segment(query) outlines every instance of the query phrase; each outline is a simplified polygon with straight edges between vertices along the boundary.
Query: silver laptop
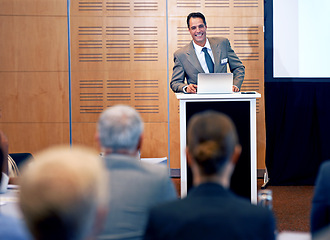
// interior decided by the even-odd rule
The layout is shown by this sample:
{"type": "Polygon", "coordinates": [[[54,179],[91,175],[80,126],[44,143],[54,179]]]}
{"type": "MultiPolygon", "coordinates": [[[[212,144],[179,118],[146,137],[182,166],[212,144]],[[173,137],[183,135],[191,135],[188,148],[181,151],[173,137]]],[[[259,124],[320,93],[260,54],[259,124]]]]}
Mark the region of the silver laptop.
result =
{"type": "Polygon", "coordinates": [[[228,93],[232,93],[233,79],[233,74],[231,73],[200,73],[198,74],[197,83],[197,93],[200,94],[213,94],[228,93]]]}

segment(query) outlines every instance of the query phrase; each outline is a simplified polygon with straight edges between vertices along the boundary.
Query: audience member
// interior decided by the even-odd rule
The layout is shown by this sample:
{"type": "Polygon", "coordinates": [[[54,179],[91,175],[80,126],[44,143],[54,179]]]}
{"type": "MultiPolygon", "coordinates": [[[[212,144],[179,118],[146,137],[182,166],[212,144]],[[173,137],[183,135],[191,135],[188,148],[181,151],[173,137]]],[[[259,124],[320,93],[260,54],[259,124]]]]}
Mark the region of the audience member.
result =
{"type": "Polygon", "coordinates": [[[326,227],[330,225],[330,161],[325,161],[327,162],[322,163],[320,167],[316,182],[314,191],[314,195],[312,203],[311,218],[311,231],[313,235],[314,235],[326,227]]]}
{"type": "MultiPolygon", "coordinates": [[[[29,234],[23,221],[19,219],[13,218],[2,214],[1,208],[4,207],[6,203],[2,201],[2,197],[0,194],[0,239],[20,240],[24,240],[31,239],[29,234]]],[[[8,178],[3,172],[3,166],[5,161],[6,163],[7,159],[7,155],[6,150],[7,146],[4,139],[4,134],[0,132],[0,186],[2,186],[3,181],[7,182],[4,185],[4,190],[7,190],[8,178]]]]}
{"type": "Polygon", "coordinates": [[[235,164],[239,157],[241,151],[235,127],[232,122],[226,115],[212,111],[207,111],[193,116],[189,123],[187,133],[187,159],[193,173],[195,186],[188,194],[186,198],[168,203],[152,208],[149,218],[146,230],[145,239],[183,240],[206,239],[227,239],[262,240],[275,239],[274,233],[275,229],[275,221],[272,214],[268,209],[253,205],[248,200],[238,197],[229,191],[230,178],[234,169],[235,164]]]}
{"type": "MultiPolygon", "coordinates": [[[[17,178],[19,175],[19,171],[17,166],[15,162],[8,153],[8,140],[5,134],[0,130],[0,138],[3,149],[4,159],[8,159],[8,161],[4,161],[3,166],[3,186],[0,186],[0,187],[0,193],[4,191],[3,190],[1,187],[7,186],[5,185],[6,181],[8,185],[9,180],[11,180],[11,183],[15,183],[17,182],[17,178]],[[8,182],[7,180],[8,178],[8,182]]],[[[1,108],[0,110],[0,120],[2,116],[1,113],[1,108]]]]}
{"type": "Polygon", "coordinates": [[[96,235],[102,221],[102,216],[106,217],[107,195],[106,197],[107,186],[106,172],[98,153],[86,148],[76,147],[72,148],[68,147],[55,147],[39,153],[34,156],[34,161],[29,163],[23,170],[21,175],[20,206],[27,225],[35,240],[70,240],[74,240],[89,239],[96,235]]]}
{"type": "Polygon", "coordinates": [[[143,132],[143,123],[139,114],[133,108],[123,105],[117,105],[106,110],[101,114],[98,124],[98,131],[96,136],[103,151],[107,169],[110,173],[110,212],[106,220],[105,229],[99,237],[101,239],[142,239],[144,233],[149,210],[153,206],[162,202],[178,198],[173,184],[168,175],[168,170],[166,166],[160,165],[154,165],[140,161],[139,153],[141,148],[143,132]]]}

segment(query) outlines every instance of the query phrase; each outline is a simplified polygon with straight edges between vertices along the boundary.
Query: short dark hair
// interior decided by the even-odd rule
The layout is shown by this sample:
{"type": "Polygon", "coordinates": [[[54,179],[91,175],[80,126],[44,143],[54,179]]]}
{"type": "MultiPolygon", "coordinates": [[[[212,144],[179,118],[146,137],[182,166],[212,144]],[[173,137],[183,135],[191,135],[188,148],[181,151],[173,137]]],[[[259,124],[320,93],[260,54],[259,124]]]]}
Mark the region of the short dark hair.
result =
{"type": "Polygon", "coordinates": [[[191,13],[187,16],[187,25],[189,29],[190,26],[189,24],[190,18],[201,18],[206,26],[206,22],[205,17],[202,13],[198,12],[193,12],[191,13]]]}

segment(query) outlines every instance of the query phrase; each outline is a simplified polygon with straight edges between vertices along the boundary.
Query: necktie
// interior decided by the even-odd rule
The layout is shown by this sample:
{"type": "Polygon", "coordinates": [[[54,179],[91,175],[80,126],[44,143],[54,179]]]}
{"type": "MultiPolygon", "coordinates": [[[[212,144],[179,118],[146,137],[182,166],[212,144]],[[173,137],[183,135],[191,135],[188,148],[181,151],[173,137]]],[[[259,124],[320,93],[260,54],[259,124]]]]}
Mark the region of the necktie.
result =
{"type": "Polygon", "coordinates": [[[212,60],[208,52],[206,47],[205,47],[201,50],[204,52],[205,58],[206,63],[210,73],[214,73],[214,65],[212,60]]]}

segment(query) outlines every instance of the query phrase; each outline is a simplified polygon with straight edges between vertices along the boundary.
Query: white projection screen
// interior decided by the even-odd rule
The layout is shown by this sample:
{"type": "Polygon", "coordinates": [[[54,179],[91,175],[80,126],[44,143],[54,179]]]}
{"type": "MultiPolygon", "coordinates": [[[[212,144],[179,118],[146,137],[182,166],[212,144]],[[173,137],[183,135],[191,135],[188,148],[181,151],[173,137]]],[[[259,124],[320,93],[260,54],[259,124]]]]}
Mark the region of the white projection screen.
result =
{"type": "Polygon", "coordinates": [[[330,0],[273,0],[273,69],[273,78],[330,78],[330,0]]]}

